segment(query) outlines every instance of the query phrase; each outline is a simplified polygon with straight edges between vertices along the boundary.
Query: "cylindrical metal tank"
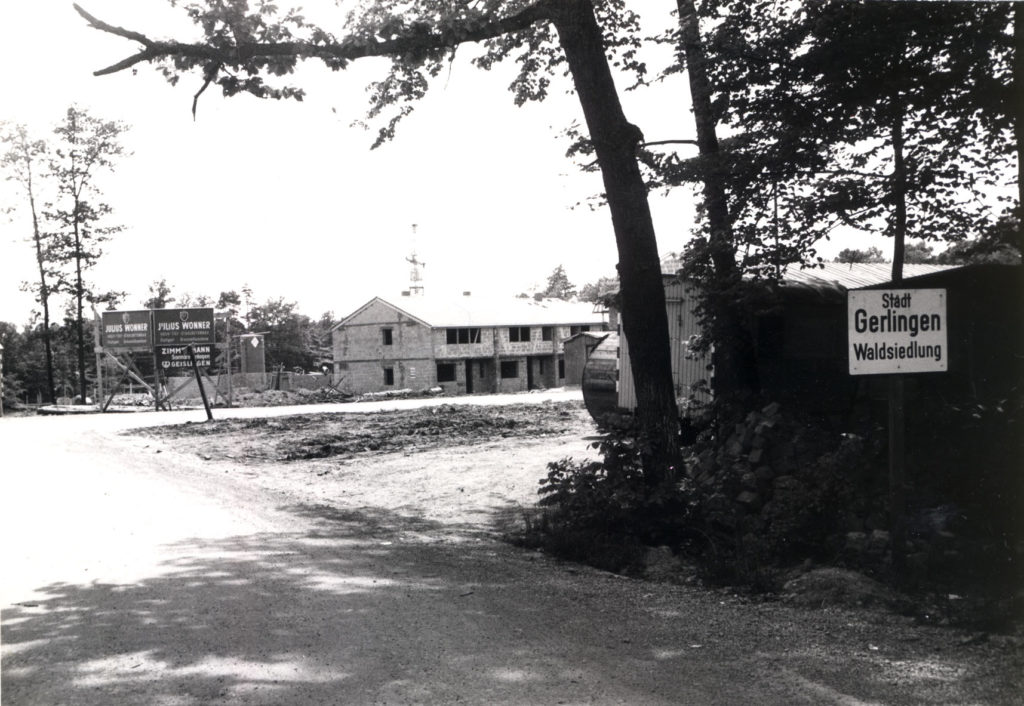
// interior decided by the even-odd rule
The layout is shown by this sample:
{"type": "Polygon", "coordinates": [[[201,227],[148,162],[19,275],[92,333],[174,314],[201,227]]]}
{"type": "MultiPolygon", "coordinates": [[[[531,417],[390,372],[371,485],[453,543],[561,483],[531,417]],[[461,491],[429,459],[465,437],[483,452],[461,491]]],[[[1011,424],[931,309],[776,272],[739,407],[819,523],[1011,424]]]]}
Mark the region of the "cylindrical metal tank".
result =
{"type": "Polygon", "coordinates": [[[582,381],[582,392],[585,406],[595,421],[601,422],[606,415],[618,413],[618,395],[617,391],[618,375],[618,356],[619,336],[615,333],[609,333],[591,352],[584,367],[582,381]]]}

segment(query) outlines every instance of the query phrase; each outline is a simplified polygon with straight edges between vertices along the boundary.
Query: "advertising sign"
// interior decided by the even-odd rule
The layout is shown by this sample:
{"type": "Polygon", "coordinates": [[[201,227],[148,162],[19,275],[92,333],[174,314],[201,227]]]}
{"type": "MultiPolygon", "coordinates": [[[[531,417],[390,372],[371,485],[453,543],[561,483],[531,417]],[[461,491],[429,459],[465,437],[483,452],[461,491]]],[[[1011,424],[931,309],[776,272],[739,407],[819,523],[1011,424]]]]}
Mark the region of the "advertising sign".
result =
{"type": "Polygon", "coordinates": [[[948,370],[948,351],[946,297],[946,289],[896,289],[892,290],[861,290],[848,292],[848,329],[849,371],[851,375],[940,372],[948,370]]]}
{"type": "Polygon", "coordinates": [[[116,350],[145,351],[152,349],[153,343],[150,310],[134,310],[132,311],[103,311],[101,317],[101,345],[105,348],[116,350]]]}
{"type": "MultiPolygon", "coordinates": [[[[171,373],[179,369],[191,369],[191,360],[186,346],[157,346],[156,350],[158,363],[164,371],[171,373]]],[[[213,358],[213,344],[193,344],[192,347],[195,355],[197,366],[201,369],[207,369],[211,367],[213,358]]]]}
{"type": "Polygon", "coordinates": [[[190,344],[214,344],[214,313],[212,308],[189,308],[187,309],[157,309],[153,311],[154,329],[154,345],[159,346],[184,346],[190,344]]]}

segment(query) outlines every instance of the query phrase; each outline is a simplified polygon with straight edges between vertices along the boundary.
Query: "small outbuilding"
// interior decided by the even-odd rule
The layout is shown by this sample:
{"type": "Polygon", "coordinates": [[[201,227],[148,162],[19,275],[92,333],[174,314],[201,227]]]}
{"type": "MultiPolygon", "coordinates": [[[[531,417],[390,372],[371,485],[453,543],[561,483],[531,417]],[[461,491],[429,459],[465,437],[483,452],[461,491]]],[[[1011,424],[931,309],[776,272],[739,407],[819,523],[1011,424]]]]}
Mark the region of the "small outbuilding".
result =
{"type": "Polygon", "coordinates": [[[563,342],[565,366],[565,373],[564,386],[569,387],[580,387],[583,383],[585,365],[592,352],[607,336],[608,332],[585,331],[571,336],[563,342]]]}

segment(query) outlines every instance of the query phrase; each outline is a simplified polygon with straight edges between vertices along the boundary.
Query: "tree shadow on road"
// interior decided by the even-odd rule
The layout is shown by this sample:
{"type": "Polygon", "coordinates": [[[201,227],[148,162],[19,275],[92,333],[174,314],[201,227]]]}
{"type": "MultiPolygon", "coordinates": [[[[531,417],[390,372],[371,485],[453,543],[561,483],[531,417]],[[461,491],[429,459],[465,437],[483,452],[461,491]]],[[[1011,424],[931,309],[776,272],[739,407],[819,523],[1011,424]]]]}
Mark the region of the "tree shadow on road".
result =
{"type": "Polygon", "coordinates": [[[3,704],[260,704],[485,703],[489,704],[612,703],[821,703],[822,682],[857,684],[857,697],[884,701],[898,694],[905,703],[938,703],[929,697],[971,676],[962,664],[933,659],[933,674],[893,679],[875,654],[863,655],[863,645],[876,638],[877,626],[861,625],[857,652],[840,636],[846,617],[828,618],[833,633],[815,632],[819,644],[809,644],[796,612],[786,611],[772,618],[678,586],[655,591],[641,583],[564,565],[432,521],[379,508],[340,509],[317,504],[284,508],[297,519],[296,531],[183,541],[169,546],[159,572],[133,584],[53,584],[39,589],[43,597],[3,613],[3,704]],[[765,669],[790,672],[787,680],[778,680],[765,669]]]}
{"type": "MultiPolygon", "coordinates": [[[[3,688],[5,704],[186,704],[236,701],[260,704],[413,702],[450,703],[466,698],[466,674],[476,675],[471,701],[494,703],[532,701],[547,701],[539,693],[576,692],[568,667],[532,657],[531,637],[505,628],[508,619],[479,598],[523,589],[507,555],[515,550],[454,531],[452,527],[378,508],[341,509],[303,504],[285,509],[309,522],[306,531],[187,541],[170,545],[160,573],[130,585],[57,583],[39,589],[44,597],[18,605],[3,615],[3,688]]],[[[524,600],[513,619],[537,625],[541,606],[524,600]]]]}

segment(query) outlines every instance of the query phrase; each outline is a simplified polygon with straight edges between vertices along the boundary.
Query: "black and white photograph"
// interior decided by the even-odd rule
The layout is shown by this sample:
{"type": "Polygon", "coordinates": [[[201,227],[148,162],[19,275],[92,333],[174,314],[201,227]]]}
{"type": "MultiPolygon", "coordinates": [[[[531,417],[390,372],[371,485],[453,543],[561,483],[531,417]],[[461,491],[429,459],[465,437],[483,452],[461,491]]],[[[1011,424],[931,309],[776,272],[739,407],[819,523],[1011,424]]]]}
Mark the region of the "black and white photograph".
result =
{"type": "Polygon", "coordinates": [[[983,0],[0,0],[0,637],[0,702],[5,706],[608,705],[1016,706],[1024,696],[1024,1],[983,0]]]}

